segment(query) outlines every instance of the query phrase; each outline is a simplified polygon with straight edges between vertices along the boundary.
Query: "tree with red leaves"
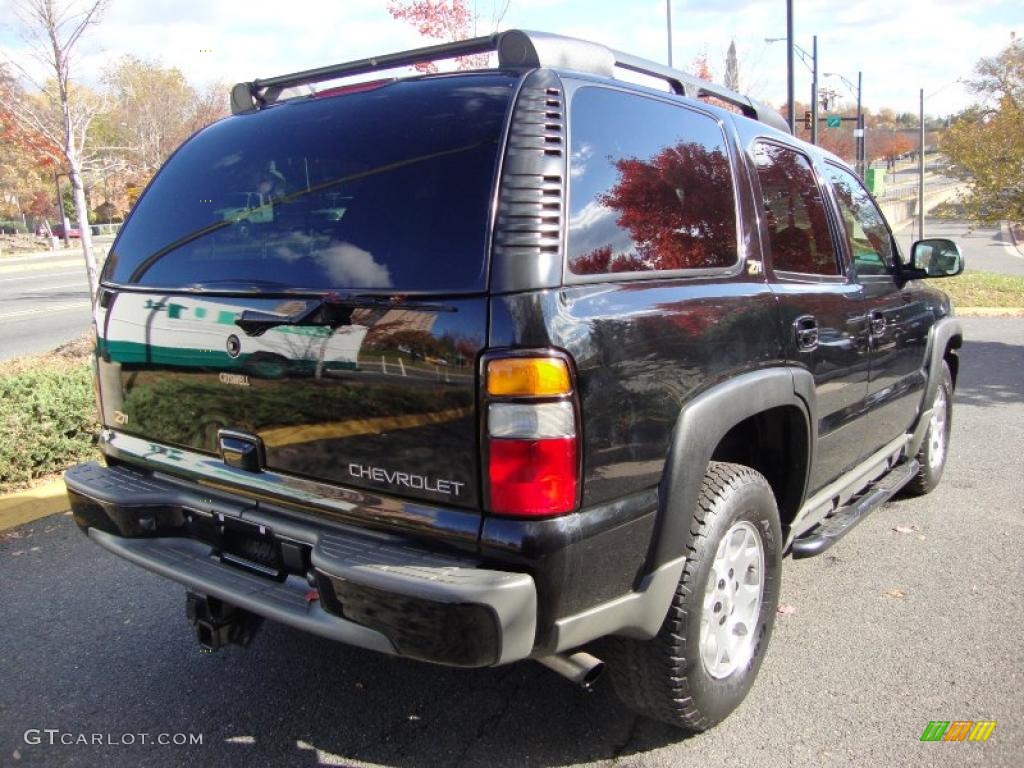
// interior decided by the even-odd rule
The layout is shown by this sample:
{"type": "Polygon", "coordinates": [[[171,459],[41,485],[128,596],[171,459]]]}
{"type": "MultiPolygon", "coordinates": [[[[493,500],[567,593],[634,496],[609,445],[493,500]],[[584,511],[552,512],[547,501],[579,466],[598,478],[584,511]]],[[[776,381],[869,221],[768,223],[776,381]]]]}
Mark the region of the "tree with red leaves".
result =
{"type": "MultiPolygon", "coordinates": [[[[447,42],[452,42],[477,36],[479,17],[469,5],[468,0],[390,0],[386,9],[395,20],[405,21],[415,27],[420,34],[426,37],[447,42]]],[[[456,67],[461,70],[474,69],[486,67],[488,62],[487,53],[456,58],[456,67]]],[[[495,6],[491,21],[491,31],[495,31],[508,9],[509,0],[495,6]]],[[[438,72],[436,65],[430,61],[415,65],[417,69],[424,72],[438,72]]]]}
{"type": "Polygon", "coordinates": [[[721,151],[708,149],[697,143],[681,142],[673,147],[667,147],[650,159],[624,158],[614,162],[619,174],[617,184],[596,199],[605,207],[618,212],[617,224],[631,235],[635,250],[630,253],[614,255],[610,246],[603,246],[572,260],[572,270],[578,274],[716,267],[728,265],[735,260],[735,218],[731,176],[728,159],[721,151]]]}

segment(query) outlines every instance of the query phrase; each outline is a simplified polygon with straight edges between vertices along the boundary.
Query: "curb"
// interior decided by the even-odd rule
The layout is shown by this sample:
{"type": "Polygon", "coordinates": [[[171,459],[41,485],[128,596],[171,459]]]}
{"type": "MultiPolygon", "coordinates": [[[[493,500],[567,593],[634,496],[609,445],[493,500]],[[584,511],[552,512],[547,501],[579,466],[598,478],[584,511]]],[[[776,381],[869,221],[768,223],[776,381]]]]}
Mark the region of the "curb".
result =
{"type": "Polygon", "coordinates": [[[0,532],[68,509],[69,505],[63,478],[59,478],[36,487],[0,496],[0,532]]]}

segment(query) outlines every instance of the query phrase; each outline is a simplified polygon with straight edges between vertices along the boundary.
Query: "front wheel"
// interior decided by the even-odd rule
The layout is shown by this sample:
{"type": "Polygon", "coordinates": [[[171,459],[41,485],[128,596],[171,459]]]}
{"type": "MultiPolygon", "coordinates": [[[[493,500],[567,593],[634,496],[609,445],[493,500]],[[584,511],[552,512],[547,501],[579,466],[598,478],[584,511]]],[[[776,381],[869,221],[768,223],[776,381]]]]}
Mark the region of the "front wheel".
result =
{"type": "Polygon", "coordinates": [[[659,634],[647,641],[614,637],[610,650],[610,673],[617,693],[628,706],[640,714],[691,731],[703,731],[720,722],[741,703],[754,682],[769,641],[778,604],[781,575],[782,534],[774,494],[762,474],[742,465],[712,462],[705,475],[697,509],[690,512],[690,539],[687,545],[687,560],[675,595],[659,634]]]}
{"type": "Polygon", "coordinates": [[[953,392],[952,377],[948,364],[944,361],[941,366],[939,380],[931,406],[931,415],[927,431],[922,445],[916,457],[920,466],[918,473],[903,489],[907,495],[923,495],[932,491],[939,483],[944,472],[948,450],[952,421],[953,392]]]}

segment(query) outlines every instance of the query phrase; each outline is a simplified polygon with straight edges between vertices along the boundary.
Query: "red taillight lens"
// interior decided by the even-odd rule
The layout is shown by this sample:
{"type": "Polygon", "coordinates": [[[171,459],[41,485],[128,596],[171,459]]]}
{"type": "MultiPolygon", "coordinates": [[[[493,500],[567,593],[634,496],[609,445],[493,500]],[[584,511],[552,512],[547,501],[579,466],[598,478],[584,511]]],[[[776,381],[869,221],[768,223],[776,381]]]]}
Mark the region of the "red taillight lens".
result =
{"type": "Polygon", "coordinates": [[[490,508],[493,513],[523,516],[543,516],[565,513],[575,508],[577,492],[577,456],[576,437],[546,439],[512,439],[490,438],[489,443],[489,468],[490,508]]]}

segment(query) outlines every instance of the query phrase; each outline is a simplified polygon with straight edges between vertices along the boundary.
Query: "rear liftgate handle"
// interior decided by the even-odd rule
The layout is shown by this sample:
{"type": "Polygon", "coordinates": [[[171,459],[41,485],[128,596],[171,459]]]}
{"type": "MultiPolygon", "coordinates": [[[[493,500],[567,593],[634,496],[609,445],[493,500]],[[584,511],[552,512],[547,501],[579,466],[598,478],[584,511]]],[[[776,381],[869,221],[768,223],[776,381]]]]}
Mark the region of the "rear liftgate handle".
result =
{"type": "Polygon", "coordinates": [[[884,313],[880,310],[873,310],[868,313],[870,329],[873,336],[880,336],[885,332],[886,324],[886,319],[884,313]]]}
{"type": "Polygon", "coordinates": [[[815,317],[809,315],[805,315],[797,318],[793,323],[797,347],[799,351],[808,352],[815,350],[818,346],[819,342],[819,336],[818,325],[815,317]]]}

